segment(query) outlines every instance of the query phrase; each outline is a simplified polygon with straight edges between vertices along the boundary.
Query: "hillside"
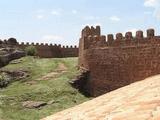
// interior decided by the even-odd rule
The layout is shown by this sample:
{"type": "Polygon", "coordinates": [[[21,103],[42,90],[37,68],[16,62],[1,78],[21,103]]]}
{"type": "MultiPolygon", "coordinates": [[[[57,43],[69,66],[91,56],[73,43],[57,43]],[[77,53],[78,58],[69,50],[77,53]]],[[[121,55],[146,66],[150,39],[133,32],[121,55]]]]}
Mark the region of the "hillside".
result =
{"type": "Polygon", "coordinates": [[[101,96],[77,106],[63,111],[43,119],[41,120],[160,120],[160,75],[158,75],[146,79],[139,82],[137,82],[122,88],[116,90],[101,96]]]}
{"type": "MultiPolygon", "coordinates": [[[[25,57],[20,59],[10,62],[11,63],[0,70],[3,71],[9,71],[9,73],[14,74],[18,71],[25,72],[28,74],[25,78],[18,79],[11,83],[6,87],[0,89],[0,120],[38,120],[51,114],[65,109],[74,106],[83,102],[90,99],[86,97],[79,93],[76,89],[72,88],[68,82],[69,81],[76,76],[79,72],[76,67],[77,65],[77,58],[64,58],[60,59],[56,58],[50,59],[42,59],[31,57],[25,57]],[[44,103],[42,104],[46,106],[38,107],[33,105],[33,102],[39,101],[35,104],[44,103]],[[32,102],[29,107],[28,103],[32,101],[32,102]],[[31,108],[31,107],[35,107],[35,108],[31,108]]],[[[2,76],[1,72],[0,76],[2,76]]]]}

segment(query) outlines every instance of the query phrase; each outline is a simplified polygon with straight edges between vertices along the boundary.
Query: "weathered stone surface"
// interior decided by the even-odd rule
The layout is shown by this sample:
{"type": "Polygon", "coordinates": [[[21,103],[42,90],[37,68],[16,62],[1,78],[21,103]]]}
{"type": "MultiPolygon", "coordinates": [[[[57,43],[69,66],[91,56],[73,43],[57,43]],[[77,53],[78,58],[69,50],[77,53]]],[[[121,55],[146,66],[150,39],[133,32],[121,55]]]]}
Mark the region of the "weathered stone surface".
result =
{"type": "Polygon", "coordinates": [[[70,82],[69,80],[69,84],[73,85],[71,86],[77,89],[82,93],[86,95],[87,95],[89,94],[85,92],[87,91],[84,89],[86,89],[84,85],[85,85],[89,74],[89,71],[84,70],[80,72],[82,73],[81,74],[77,76],[76,77],[76,78],[71,80],[70,82]]]}
{"type": "Polygon", "coordinates": [[[29,77],[29,75],[28,71],[22,70],[17,70],[13,71],[9,70],[0,70],[0,88],[3,88],[9,86],[7,85],[15,81],[20,80],[24,78],[29,77]]]}
{"type": "MultiPolygon", "coordinates": [[[[17,59],[18,59],[25,56],[25,52],[24,51],[16,50],[12,51],[14,52],[10,51],[12,52],[9,51],[2,54],[4,55],[0,55],[0,67],[2,67],[6,65],[11,61],[17,59]]],[[[3,51],[4,51],[4,50],[3,49],[3,51]]]]}
{"type": "Polygon", "coordinates": [[[139,82],[134,83],[125,87],[121,88],[94,99],[90,101],[84,103],[72,108],[63,111],[50,116],[43,119],[41,120],[160,120],[160,75],[156,75],[158,76],[151,77],[146,79],[139,82]]]}
{"type": "Polygon", "coordinates": [[[37,108],[39,108],[48,104],[46,102],[38,101],[26,101],[22,103],[22,106],[30,109],[37,108]]]}
{"type": "MultiPolygon", "coordinates": [[[[85,84],[83,85],[87,92],[92,96],[98,96],[111,91],[130,84],[132,83],[143,79],[157,74],[160,74],[160,36],[154,36],[154,31],[153,29],[149,29],[148,31],[147,29],[147,37],[144,37],[142,32],[138,31],[137,33],[137,37],[133,37],[131,32],[127,32],[125,36],[123,38],[121,33],[118,33],[116,38],[114,41],[112,35],[109,35],[108,40],[110,41],[103,42],[103,45],[99,46],[99,41],[102,39],[99,39],[101,35],[95,39],[91,37],[89,37],[93,34],[87,34],[88,36],[81,36],[79,44],[79,66],[83,68],[88,69],[89,73],[88,77],[86,80],[85,84]]],[[[87,30],[81,30],[84,32],[87,30]]]]}
{"type": "Polygon", "coordinates": [[[22,79],[28,77],[29,77],[29,72],[24,70],[13,70],[15,71],[9,70],[0,70],[0,73],[3,72],[7,74],[13,78],[16,79],[22,79]]]}

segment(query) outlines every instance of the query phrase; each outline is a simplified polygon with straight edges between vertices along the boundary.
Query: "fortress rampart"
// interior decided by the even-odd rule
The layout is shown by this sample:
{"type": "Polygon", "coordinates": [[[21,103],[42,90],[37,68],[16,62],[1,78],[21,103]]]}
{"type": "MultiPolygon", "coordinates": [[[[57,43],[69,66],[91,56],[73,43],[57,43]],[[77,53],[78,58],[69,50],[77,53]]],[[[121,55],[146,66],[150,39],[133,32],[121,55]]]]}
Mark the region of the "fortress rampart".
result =
{"type": "Polygon", "coordinates": [[[92,96],[97,96],[121,87],[132,83],[146,78],[160,73],[160,36],[155,36],[154,29],[147,29],[147,37],[144,37],[142,31],[137,31],[135,37],[133,37],[131,32],[127,32],[124,37],[121,33],[117,33],[115,38],[111,33],[107,37],[102,35],[101,34],[100,26],[95,27],[97,28],[91,27],[91,28],[87,26],[83,29],[79,44],[79,66],[84,69],[90,72],[83,88],[92,96]]]}
{"type": "MultiPolygon", "coordinates": [[[[24,49],[29,46],[35,46],[35,47],[37,51],[37,56],[41,57],[42,58],[56,58],[71,57],[78,57],[78,47],[76,46],[63,46],[55,44],[54,45],[52,44],[46,44],[40,43],[42,44],[36,43],[30,43],[26,42],[28,43],[21,42],[23,43],[18,43],[14,44],[15,45],[14,46],[24,49]]],[[[13,44],[9,43],[5,40],[4,42],[3,40],[3,45],[13,45],[13,44]]]]}

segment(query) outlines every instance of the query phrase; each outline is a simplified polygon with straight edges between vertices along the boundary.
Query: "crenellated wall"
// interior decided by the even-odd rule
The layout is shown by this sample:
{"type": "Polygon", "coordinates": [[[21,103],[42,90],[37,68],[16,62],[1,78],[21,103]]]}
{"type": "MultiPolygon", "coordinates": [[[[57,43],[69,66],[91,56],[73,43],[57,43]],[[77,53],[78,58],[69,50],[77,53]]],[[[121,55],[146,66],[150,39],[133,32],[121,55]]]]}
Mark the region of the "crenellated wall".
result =
{"type": "MultiPolygon", "coordinates": [[[[38,56],[45,58],[54,58],[69,57],[78,57],[78,50],[77,46],[71,47],[73,46],[65,46],[61,47],[61,45],[56,45],[58,44],[52,45],[53,44],[47,45],[49,44],[45,44],[41,43],[43,44],[37,44],[39,43],[35,44],[33,43],[30,45],[32,45],[35,46],[38,52],[38,56]]],[[[23,48],[29,46],[30,44],[28,44],[28,42],[25,46],[22,42],[22,44],[18,44],[20,45],[18,46],[23,48]]]]}
{"type": "Polygon", "coordinates": [[[100,34],[100,27],[98,26],[95,28],[91,27],[90,29],[88,26],[83,29],[79,44],[79,66],[83,69],[87,69],[89,72],[88,79],[85,85],[85,89],[89,94],[93,96],[97,96],[121,87],[143,79],[147,77],[155,75],[160,73],[160,36],[155,36],[154,29],[147,29],[147,37],[144,37],[142,31],[137,31],[136,36],[132,36],[132,32],[127,32],[124,37],[121,33],[117,33],[115,39],[112,34],[107,35],[107,37],[100,34]]]}
{"type": "MultiPolygon", "coordinates": [[[[33,43],[27,43],[29,42],[25,43],[24,42],[20,43],[17,43],[13,45],[16,46],[20,48],[25,49],[27,47],[32,45],[33,47],[34,45],[37,51],[37,55],[40,57],[45,58],[55,58],[70,57],[78,57],[78,47],[76,46],[72,47],[74,46],[65,46],[61,47],[63,46],[55,44],[54,45],[50,44],[46,44],[40,43],[42,44],[36,43],[37,44],[33,43]]],[[[6,41],[6,40],[2,42],[4,43],[2,44],[11,45],[11,44],[6,41]]]]}

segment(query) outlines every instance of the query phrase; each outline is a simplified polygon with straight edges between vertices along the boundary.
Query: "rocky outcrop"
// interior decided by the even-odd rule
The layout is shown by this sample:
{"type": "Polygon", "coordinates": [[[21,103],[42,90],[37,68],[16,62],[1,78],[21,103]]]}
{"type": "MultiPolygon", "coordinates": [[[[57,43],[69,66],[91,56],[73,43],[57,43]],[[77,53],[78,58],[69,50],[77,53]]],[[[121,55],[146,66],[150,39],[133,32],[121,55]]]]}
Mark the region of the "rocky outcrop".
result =
{"type": "Polygon", "coordinates": [[[81,70],[80,75],[76,76],[76,78],[75,78],[70,81],[69,82],[70,85],[78,90],[78,91],[87,96],[89,96],[89,95],[86,91],[86,89],[84,85],[85,85],[87,80],[88,80],[89,71],[85,69],[80,68],[82,69],[81,70]]]}
{"type": "Polygon", "coordinates": [[[58,101],[52,100],[47,102],[41,101],[26,101],[22,102],[22,106],[29,109],[38,109],[47,105],[51,105],[57,102],[58,101]]]}
{"type": "Polygon", "coordinates": [[[25,56],[25,51],[21,49],[18,47],[17,46],[18,43],[16,39],[14,38],[10,38],[7,40],[3,40],[5,41],[0,40],[0,67],[2,67],[6,65],[11,61],[15,59],[18,59],[25,56]]]}
{"type": "Polygon", "coordinates": [[[6,65],[11,61],[15,59],[18,59],[25,56],[25,52],[24,51],[12,48],[1,48],[0,51],[0,67],[2,67],[6,65]]]}
{"type": "Polygon", "coordinates": [[[39,108],[48,104],[46,102],[38,101],[26,101],[22,103],[22,106],[26,108],[32,109],[35,108],[39,108]]]}
{"type": "Polygon", "coordinates": [[[50,116],[43,119],[41,120],[160,120],[160,75],[156,75],[158,76],[151,77],[141,81],[132,84],[116,90],[101,96],[77,106],[63,111],[50,116]]]}
{"type": "Polygon", "coordinates": [[[11,83],[18,80],[22,80],[21,79],[29,77],[29,72],[24,70],[13,70],[15,71],[7,70],[0,70],[0,88],[2,88],[6,87],[11,83]]]}

